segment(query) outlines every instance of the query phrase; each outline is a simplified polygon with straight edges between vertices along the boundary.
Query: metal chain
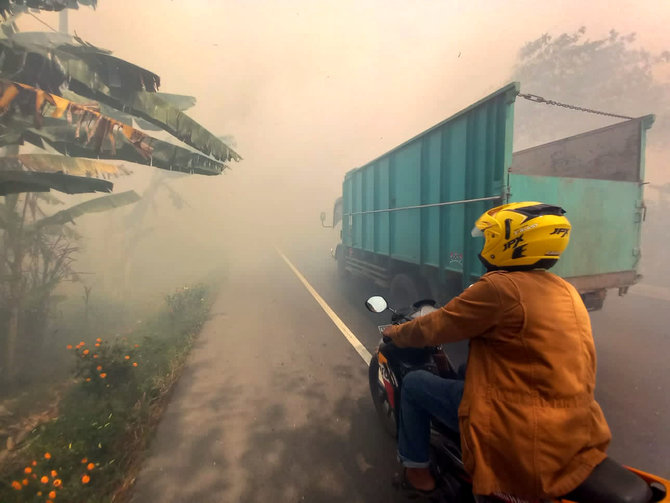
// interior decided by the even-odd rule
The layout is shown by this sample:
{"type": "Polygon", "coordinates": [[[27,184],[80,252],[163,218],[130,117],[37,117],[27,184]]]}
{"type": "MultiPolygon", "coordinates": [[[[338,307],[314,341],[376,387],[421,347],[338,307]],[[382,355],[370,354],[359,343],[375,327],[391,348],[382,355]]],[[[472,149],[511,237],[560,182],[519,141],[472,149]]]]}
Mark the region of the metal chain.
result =
{"type": "Polygon", "coordinates": [[[543,103],[549,105],[553,105],[573,110],[580,111],[605,116],[618,118],[625,119],[635,119],[632,117],[610,113],[567,104],[554,101],[555,100],[548,100],[540,96],[531,94],[527,94],[519,93],[518,96],[533,102],[539,103],[543,103]]]}

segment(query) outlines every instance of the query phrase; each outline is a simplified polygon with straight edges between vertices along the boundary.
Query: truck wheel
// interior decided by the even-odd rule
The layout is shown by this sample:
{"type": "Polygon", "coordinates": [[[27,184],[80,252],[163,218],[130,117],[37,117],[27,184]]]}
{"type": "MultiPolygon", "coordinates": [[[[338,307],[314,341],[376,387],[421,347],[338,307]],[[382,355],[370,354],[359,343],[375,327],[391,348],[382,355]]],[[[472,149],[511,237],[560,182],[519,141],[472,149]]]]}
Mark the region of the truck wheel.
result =
{"type": "Polygon", "coordinates": [[[400,309],[409,307],[414,303],[420,300],[431,298],[430,290],[427,285],[424,285],[422,280],[416,281],[408,274],[402,273],[396,275],[392,281],[389,290],[389,305],[395,309],[400,309]]]}
{"type": "Polygon", "coordinates": [[[587,292],[581,294],[582,299],[588,311],[596,311],[602,309],[603,307],[607,292],[605,289],[595,291],[587,292]]]}

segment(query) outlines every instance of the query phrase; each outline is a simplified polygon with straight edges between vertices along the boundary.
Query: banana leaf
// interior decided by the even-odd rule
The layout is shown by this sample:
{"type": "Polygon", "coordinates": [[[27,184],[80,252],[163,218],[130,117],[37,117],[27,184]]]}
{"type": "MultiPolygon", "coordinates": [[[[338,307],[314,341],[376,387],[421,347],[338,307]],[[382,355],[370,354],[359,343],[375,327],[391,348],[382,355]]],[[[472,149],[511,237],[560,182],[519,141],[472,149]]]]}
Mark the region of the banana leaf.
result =
{"type": "Polygon", "coordinates": [[[4,196],[8,194],[27,192],[48,192],[52,189],[69,194],[74,194],[94,192],[111,192],[113,187],[112,183],[108,181],[95,178],[75,176],[58,173],[45,173],[25,171],[6,171],[0,171],[0,196],[4,196]]]}
{"type": "Polygon", "coordinates": [[[9,16],[17,12],[24,12],[29,8],[50,11],[59,11],[67,8],[74,9],[78,9],[79,5],[86,5],[95,8],[97,5],[97,0],[0,0],[0,15],[5,19],[9,16]]]}
{"type": "Polygon", "coordinates": [[[2,45],[3,63],[0,69],[4,75],[53,93],[70,78],[87,82],[104,93],[109,93],[111,88],[122,88],[126,90],[143,90],[156,91],[160,85],[160,77],[154,73],[124,60],[112,56],[111,52],[94,46],[70,35],[56,32],[20,32],[0,41],[2,45]]]}
{"type": "Polygon", "coordinates": [[[124,167],[106,163],[91,159],[70,157],[60,155],[44,154],[23,154],[15,156],[0,157],[0,174],[4,171],[25,171],[47,173],[62,173],[68,175],[109,179],[109,178],[130,174],[130,171],[124,167]]]}
{"type": "Polygon", "coordinates": [[[225,143],[182,111],[194,103],[193,99],[156,92],[160,84],[160,78],[153,73],[115,57],[109,52],[93,46],[79,39],[58,33],[37,32],[33,33],[18,33],[7,39],[0,40],[0,75],[15,81],[19,81],[55,94],[60,94],[60,90],[66,85],[73,92],[83,97],[104,103],[122,112],[131,114],[168,132],[188,145],[220,161],[238,161],[242,158],[225,143]]]}
{"type": "Polygon", "coordinates": [[[122,193],[105,196],[90,200],[76,205],[70,208],[58,212],[53,215],[44,218],[31,225],[27,230],[33,230],[50,225],[61,225],[73,222],[74,219],[88,213],[101,212],[120,207],[135,203],[142,198],[134,191],[130,190],[122,193]]]}
{"type": "MultiPolygon", "coordinates": [[[[149,131],[163,131],[166,129],[156,122],[150,122],[136,115],[123,112],[103,102],[98,101],[97,103],[100,108],[101,113],[126,124],[132,124],[133,120],[142,130],[149,131]]],[[[182,112],[194,106],[196,102],[196,98],[188,96],[156,92],[155,95],[168,102],[175,109],[182,112]]],[[[91,100],[70,91],[65,90],[60,93],[65,98],[75,102],[82,102],[91,103],[91,100]]],[[[220,138],[223,143],[227,144],[226,139],[220,138]]]]}
{"type": "Polygon", "coordinates": [[[116,159],[148,165],[163,169],[208,175],[219,175],[227,166],[206,156],[152,137],[133,127],[105,116],[93,109],[70,101],[27,85],[0,79],[0,139],[3,126],[7,131],[21,131],[23,140],[42,147],[46,142],[59,152],[74,157],[97,157],[103,159],[116,159]]]}
{"type": "Polygon", "coordinates": [[[195,97],[188,96],[184,95],[173,94],[169,93],[157,92],[156,95],[158,96],[168,104],[180,111],[185,111],[191,108],[195,105],[197,101],[195,97]]]}
{"type": "MultiPolygon", "coordinates": [[[[149,131],[165,131],[162,127],[158,126],[130,113],[123,112],[107,104],[84,97],[67,89],[61,89],[60,93],[54,93],[64,98],[76,103],[81,104],[94,109],[105,115],[123,123],[132,125],[134,121],[142,130],[149,131]]],[[[172,95],[161,93],[155,93],[164,96],[175,97],[175,103],[178,103],[178,106],[186,106],[190,103],[195,103],[195,98],[186,96],[172,95]]]]}

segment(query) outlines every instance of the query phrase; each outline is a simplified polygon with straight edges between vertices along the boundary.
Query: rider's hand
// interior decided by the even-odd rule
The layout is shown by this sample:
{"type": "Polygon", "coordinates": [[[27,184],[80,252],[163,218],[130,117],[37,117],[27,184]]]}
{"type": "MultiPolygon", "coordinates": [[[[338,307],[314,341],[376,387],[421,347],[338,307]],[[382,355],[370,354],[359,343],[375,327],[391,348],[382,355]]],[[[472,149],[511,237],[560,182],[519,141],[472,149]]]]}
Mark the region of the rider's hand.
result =
{"type": "Polygon", "coordinates": [[[395,334],[395,332],[393,328],[393,326],[388,326],[383,330],[382,334],[384,337],[388,337],[392,339],[395,334]]]}

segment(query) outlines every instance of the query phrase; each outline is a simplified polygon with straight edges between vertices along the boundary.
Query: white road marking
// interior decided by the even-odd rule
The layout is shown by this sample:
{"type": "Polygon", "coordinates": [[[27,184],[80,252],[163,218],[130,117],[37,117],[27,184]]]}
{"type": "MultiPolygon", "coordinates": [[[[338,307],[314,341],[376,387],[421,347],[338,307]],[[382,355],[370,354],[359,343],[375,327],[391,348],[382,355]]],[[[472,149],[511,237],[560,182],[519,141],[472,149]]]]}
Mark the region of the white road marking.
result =
{"type": "Polygon", "coordinates": [[[308,291],[315,299],[337,327],[361,357],[368,366],[371,359],[371,354],[363,345],[353,333],[337,315],[324,300],[309,283],[296,267],[291,262],[278,248],[275,249],[302,283],[308,291]]]}

